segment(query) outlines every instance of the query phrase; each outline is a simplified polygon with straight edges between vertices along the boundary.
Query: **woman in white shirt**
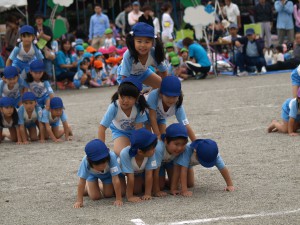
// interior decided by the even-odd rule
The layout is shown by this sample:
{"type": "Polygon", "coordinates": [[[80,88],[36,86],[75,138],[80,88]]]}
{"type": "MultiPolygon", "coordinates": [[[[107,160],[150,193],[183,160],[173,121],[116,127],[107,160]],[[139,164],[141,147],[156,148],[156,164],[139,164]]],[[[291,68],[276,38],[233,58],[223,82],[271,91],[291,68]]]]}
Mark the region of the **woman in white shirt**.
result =
{"type": "Polygon", "coordinates": [[[173,40],[174,20],[173,22],[173,20],[170,14],[172,14],[171,13],[173,9],[172,5],[170,3],[166,3],[161,7],[162,13],[163,11],[162,20],[162,32],[161,36],[162,40],[163,43],[170,42],[174,41],[173,40]]]}

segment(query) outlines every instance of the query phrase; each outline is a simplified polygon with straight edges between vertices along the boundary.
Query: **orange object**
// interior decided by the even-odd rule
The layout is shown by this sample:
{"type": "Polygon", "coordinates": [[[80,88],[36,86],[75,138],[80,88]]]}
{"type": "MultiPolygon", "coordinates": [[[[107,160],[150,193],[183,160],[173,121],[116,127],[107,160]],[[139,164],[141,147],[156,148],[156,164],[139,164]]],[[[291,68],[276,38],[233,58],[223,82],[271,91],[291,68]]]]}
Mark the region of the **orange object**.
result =
{"type": "Polygon", "coordinates": [[[94,63],[94,67],[98,69],[103,68],[103,63],[99,60],[95,60],[94,63]]]}
{"type": "Polygon", "coordinates": [[[86,48],[86,51],[92,54],[93,54],[98,51],[94,48],[95,47],[89,46],[86,48]]]}
{"type": "Polygon", "coordinates": [[[116,57],[109,57],[106,61],[106,63],[115,65],[119,63],[122,59],[122,57],[114,58],[116,57]]]}

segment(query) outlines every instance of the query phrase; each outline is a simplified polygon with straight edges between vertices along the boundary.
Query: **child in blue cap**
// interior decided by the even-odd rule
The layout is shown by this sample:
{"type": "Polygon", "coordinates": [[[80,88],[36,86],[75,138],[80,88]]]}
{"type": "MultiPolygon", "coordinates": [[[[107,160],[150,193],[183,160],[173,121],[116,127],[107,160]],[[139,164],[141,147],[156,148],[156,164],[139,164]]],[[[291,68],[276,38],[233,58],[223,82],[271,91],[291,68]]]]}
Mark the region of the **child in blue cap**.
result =
{"type": "Polygon", "coordinates": [[[114,143],[114,152],[119,156],[122,149],[130,144],[129,139],[130,136],[135,129],[143,128],[143,123],[146,122],[147,118],[145,114],[145,110],[148,106],[146,101],[143,95],[141,95],[142,87],[142,83],[137,79],[129,77],[124,79],[118,88],[118,90],[112,97],[112,102],[109,106],[103,118],[100,123],[98,134],[98,138],[104,142],[105,142],[105,132],[108,127],[111,129],[114,143]]]}
{"type": "Polygon", "coordinates": [[[83,197],[86,190],[89,197],[93,200],[98,200],[102,197],[108,198],[111,197],[116,196],[116,200],[113,205],[119,206],[123,206],[122,198],[121,183],[118,175],[122,172],[117,161],[117,157],[114,152],[110,151],[104,143],[98,139],[94,139],[85,145],[85,150],[86,156],[84,156],[82,160],[77,175],[78,173],[79,178],[77,199],[75,205],[74,203],[74,208],[78,208],[83,207],[83,197]],[[98,178],[103,184],[103,190],[100,190],[98,178]]]}
{"type": "Polygon", "coordinates": [[[233,183],[231,179],[230,174],[223,160],[219,154],[218,149],[216,142],[210,139],[198,139],[187,145],[185,151],[179,157],[174,160],[174,169],[173,176],[171,184],[171,192],[174,196],[179,193],[184,196],[187,197],[192,196],[192,192],[187,189],[194,186],[194,178],[187,175],[188,168],[199,164],[206,168],[210,168],[216,166],[220,172],[224,179],[227,185],[225,189],[227,191],[234,191],[233,183]],[[181,191],[178,191],[178,181],[180,177],[181,191]]]}
{"type": "Polygon", "coordinates": [[[75,75],[73,81],[74,84],[77,89],[87,89],[89,84],[89,82],[91,79],[91,74],[89,69],[90,63],[90,59],[88,58],[84,58],[81,60],[79,60],[77,65],[78,67],[77,73],[75,75]]]}
{"type": "Polygon", "coordinates": [[[297,130],[300,128],[300,113],[299,109],[300,99],[300,88],[298,88],[297,98],[292,98],[294,99],[289,98],[283,103],[282,108],[282,115],[281,113],[282,118],[282,122],[275,120],[272,121],[268,128],[268,133],[275,132],[287,133],[291,136],[298,136],[297,130]]]}
{"type": "Polygon", "coordinates": [[[118,71],[118,82],[119,84],[124,77],[130,77],[134,76],[142,83],[152,87],[155,89],[160,87],[161,79],[167,76],[167,67],[165,62],[165,58],[163,45],[160,40],[155,37],[154,32],[154,28],[147,24],[142,22],[138,22],[132,27],[132,31],[126,36],[126,43],[128,50],[124,53],[122,62],[118,71]],[[147,67],[154,65],[159,71],[159,76],[147,67]]]}
{"type": "Polygon", "coordinates": [[[25,90],[25,92],[29,90],[36,96],[36,100],[38,104],[42,109],[44,108],[49,109],[50,101],[50,99],[54,97],[54,93],[50,83],[48,75],[45,72],[45,65],[43,61],[41,60],[35,60],[30,63],[30,71],[27,75],[26,82],[27,82],[25,90]]]}
{"type": "Polygon", "coordinates": [[[55,97],[50,100],[50,108],[49,110],[45,109],[43,110],[42,117],[42,122],[45,126],[45,130],[46,130],[45,134],[46,140],[49,136],[54,142],[62,142],[61,138],[64,134],[65,136],[65,141],[71,141],[72,139],[72,133],[71,129],[68,124],[67,119],[67,117],[64,110],[64,106],[61,98],[59,97],[55,97]],[[59,129],[60,121],[62,121],[63,126],[63,130],[59,129]]]}
{"type": "Polygon", "coordinates": [[[155,196],[160,197],[166,196],[168,194],[163,191],[167,182],[165,174],[165,171],[167,171],[168,177],[168,182],[171,182],[173,173],[173,163],[174,159],[178,157],[184,152],[186,145],[188,141],[188,135],[186,127],[180,123],[173,123],[166,129],[166,133],[162,135],[162,140],[158,141],[155,154],[156,159],[158,168],[154,172],[153,192],[155,196]]]}
{"type": "Polygon", "coordinates": [[[14,103],[15,103],[14,107],[19,107],[21,104],[21,92],[22,94],[26,85],[23,79],[19,77],[19,74],[17,68],[13,66],[7,66],[4,70],[2,80],[0,80],[0,98],[3,97],[9,97],[14,99],[14,103]]]}
{"type": "Polygon", "coordinates": [[[155,134],[160,138],[161,134],[164,134],[166,129],[166,119],[175,115],[179,123],[181,123],[185,125],[187,129],[189,137],[193,142],[196,138],[196,137],[190,125],[185,112],[184,108],[182,104],[183,100],[183,95],[181,89],[181,83],[179,79],[175,76],[168,76],[163,79],[160,88],[155,90],[151,91],[147,98],[147,102],[149,106],[148,122],[149,123],[145,125],[150,129],[149,124],[150,123],[152,129],[155,134]]]}
{"type": "Polygon", "coordinates": [[[44,129],[41,121],[42,117],[42,108],[37,104],[36,97],[33,92],[25,92],[22,97],[22,104],[18,110],[18,123],[23,144],[28,144],[30,139],[30,141],[36,141],[39,139],[37,131],[37,125],[39,129],[40,143],[44,143],[45,138],[44,129]],[[27,131],[28,130],[29,137],[28,138],[27,131]]]}
{"type": "Polygon", "coordinates": [[[12,65],[18,68],[20,74],[25,68],[25,73],[29,73],[29,65],[32,60],[37,59],[41,60],[44,58],[40,50],[33,42],[35,39],[34,29],[33,27],[28,25],[25,25],[21,27],[20,32],[20,38],[21,42],[16,44],[18,45],[14,48],[6,62],[6,66],[8,66],[12,65]]]}
{"type": "Polygon", "coordinates": [[[81,45],[76,45],[75,48],[75,52],[76,53],[72,54],[73,61],[76,62],[77,62],[83,58],[84,51],[84,47],[81,45]]]}
{"type": "Polygon", "coordinates": [[[21,138],[18,125],[18,115],[17,111],[15,107],[15,101],[13,98],[7,97],[2,97],[0,100],[0,143],[6,137],[12,141],[18,143],[16,144],[21,144],[21,138]],[[7,128],[9,130],[9,134],[8,135],[3,133],[2,134],[3,128],[7,128]]]}
{"type": "MultiPolygon", "coordinates": [[[[126,195],[128,202],[139,202],[143,200],[151,200],[152,196],[153,172],[157,167],[156,159],[154,154],[155,152],[155,147],[157,144],[157,137],[145,128],[140,128],[142,129],[135,130],[130,137],[130,145],[126,147],[121,151],[120,156],[120,160],[122,172],[126,174],[127,178],[126,195]],[[143,187],[145,187],[144,194],[141,198],[136,196],[134,196],[143,193],[143,187]]],[[[125,185],[125,177],[121,177],[121,182],[124,187],[125,185]]]]}

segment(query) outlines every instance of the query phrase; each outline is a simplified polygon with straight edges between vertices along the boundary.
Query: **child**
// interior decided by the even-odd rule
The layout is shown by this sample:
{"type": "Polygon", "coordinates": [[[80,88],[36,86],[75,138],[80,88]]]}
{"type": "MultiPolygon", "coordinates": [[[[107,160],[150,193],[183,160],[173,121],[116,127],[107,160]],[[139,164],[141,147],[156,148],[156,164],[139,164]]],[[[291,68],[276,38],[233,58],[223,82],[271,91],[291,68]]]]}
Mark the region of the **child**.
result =
{"type": "Polygon", "coordinates": [[[298,90],[297,97],[292,99],[288,99],[283,103],[282,108],[282,112],[281,116],[283,121],[281,122],[276,121],[278,120],[273,120],[271,124],[269,125],[268,129],[268,133],[275,132],[287,133],[291,136],[298,136],[297,131],[300,127],[300,114],[299,110],[300,98],[300,87],[298,90]]]}
{"type": "Polygon", "coordinates": [[[76,45],[75,48],[76,53],[72,54],[73,62],[77,62],[81,60],[83,56],[84,52],[84,49],[82,45],[76,45]]]}
{"type": "Polygon", "coordinates": [[[13,98],[7,97],[2,97],[0,100],[0,144],[4,137],[6,136],[14,142],[17,142],[17,144],[21,144],[22,141],[21,138],[18,125],[18,115],[17,111],[15,107],[15,101],[13,98]],[[9,135],[5,135],[2,132],[4,127],[9,129],[9,135]]]}
{"type": "Polygon", "coordinates": [[[273,64],[277,63],[278,62],[284,62],[284,56],[283,49],[282,45],[280,45],[276,47],[276,54],[274,54],[273,59],[273,64]]]}
{"type": "Polygon", "coordinates": [[[37,141],[39,138],[37,134],[37,130],[36,127],[38,126],[40,133],[40,143],[44,143],[45,138],[43,126],[41,122],[42,114],[42,108],[37,104],[36,100],[36,96],[31,92],[25,92],[22,97],[22,105],[18,110],[18,121],[20,132],[20,134],[22,138],[22,143],[25,144],[29,144],[28,140],[27,131],[28,129],[29,137],[30,141],[37,141]]]}
{"type": "Polygon", "coordinates": [[[183,73],[182,72],[180,66],[180,58],[178,56],[174,56],[173,58],[172,56],[171,62],[171,66],[169,68],[169,75],[176,76],[178,77],[180,81],[188,79],[188,75],[183,73]]]}
{"type": "Polygon", "coordinates": [[[234,187],[231,179],[230,174],[223,160],[219,154],[217,145],[215,141],[208,139],[198,139],[191,143],[187,145],[185,151],[179,157],[174,160],[174,164],[173,177],[171,185],[171,194],[175,195],[179,193],[184,196],[188,197],[192,196],[192,192],[188,191],[188,187],[194,187],[194,177],[189,177],[187,174],[188,168],[197,165],[201,164],[203,167],[208,168],[215,166],[217,167],[224,179],[227,185],[225,189],[227,191],[234,191],[234,187]],[[180,177],[181,191],[182,192],[178,192],[178,181],[180,177]]]}
{"type": "Polygon", "coordinates": [[[116,46],[116,41],[114,37],[113,36],[113,30],[111,28],[107,28],[105,31],[104,48],[106,48],[107,49],[112,46],[116,46]]]}
{"type": "Polygon", "coordinates": [[[292,88],[292,94],[293,98],[297,98],[299,96],[297,95],[300,85],[300,65],[295,69],[293,70],[290,76],[291,76],[292,88]]]}
{"type": "Polygon", "coordinates": [[[33,42],[35,39],[34,30],[33,26],[25,25],[21,27],[20,32],[20,36],[21,42],[17,44],[18,45],[14,48],[6,62],[6,66],[10,66],[11,65],[17,67],[20,74],[25,68],[25,73],[29,73],[29,65],[32,60],[37,59],[41,60],[44,58],[41,52],[36,46],[33,42]]]}
{"type": "MultiPolygon", "coordinates": [[[[176,115],[178,122],[182,123],[186,126],[188,133],[189,138],[193,141],[196,139],[195,135],[190,125],[186,116],[184,108],[182,105],[183,99],[183,95],[181,89],[181,83],[177,77],[173,76],[168,76],[163,79],[161,85],[160,89],[155,90],[151,91],[147,98],[147,102],[149,106],[148,122],[150,122],[151,127],[154,133],[160,138],[161,134],[164,134],[166,129],[166,119],[174,115],[176,115]]],[[[148,125],[149,129],[149,123],[148,125]]]]}
{"type": "Polygon", "coordinates": [[[65,136],[65,141],[71,141],[72,139],[72,133],[71,129],[68,124],[67,119],[67,117],[64,111],[64,106],[61,98],[59,97],[55,97],[50,100],[50,108],[49,110],[45,109],[43,110],[41,123],[42,122],[45,126],[45,130],[46,130],[45,134],[46,140],[49,136],[54,142],[62,142],[61,138],[64,134],[65,136]],[[63,130],[59,130],[60,119],[62,122],[63,126],[63,130]]]}
{"type": "MultiPolygon", "coordinates": [[[[135,130],[130,137],[130,146],[125,147],[120,154],[120,160],[122,171],[127,175],[126,197],[129,202],[139,202],[143,200],[151,200],[152,196],[153,170],[157,168],[157,165],[154,153],[155,153],[155,147],[157,144],[157,137],[149,131],[144,128],[140,128],[142,129],[135,130]],[[134,196],[143,193],[143,185],[145,188],[144,194],[141,198],[136,196],[134,196]]],[[[125,177],[121,177],[121,182],[125,187],[125,177]]]]}
{"type": "Polygon", "coordinates": [[[186,145],[188,141],[188,135],[186,127],[180,123],[176,123],[169,126],[166,130],[166,134],[162,135],[162,141],[159,141],[157,145],[155,154],[158,168],[154,171],[153,190],[154,195],[158,197],[162,197],[167,195],[167,193],[163,191],[165,187],[166,182],[165,173],[166,170],[168,175],[168,180],[171,181],[173,173],[173,160],[177,157],[184,152],[186,145]]]}
{"type": "Polygon", "coordinates": [[[133,76],[143,83],[154,88],[155,89],[160,87],[161,77],[164,78],[167,74],[167,67],[164,61],[165,60],[163,46],[159,39],[155,39],[154,34],[154,28],[147,24],[140,22],[132,26],[132,31],[128,34],[126,38],[126,42],[128,49],[124,54],[122,63],[118,69],[118,83],[120,83],[123,78],[133,76]],[[153,65],[159,69],[159,75],[156,74],[148,68],[151,65],[153,65]],[[154,42],[155,44],[155,48],[153,48],[154,42]]]}
{"type": "Polygon", "coordinates": [[[87,193],[92,200],[98,200],[102,197],[102,193],[105,198],[116,196],[116,200],[114,203],[115,206],[122,206],[123,204],[122,200],[121,187],[120,181],[118,176],[121,172],[117,159],[116,155],[111,151],[107,147],[103,142],[97,139],[94,139],[85,146],[85,150],[86,156],[84,156],[81,162],[78,172],[78,176],[80,177],[78,185],[78,191],[76,203],[74,204],[74,208],[78,208],[83,207],[83,196],[86,189],[87,193]],[[103,186],[103,190],[100,190],[99,185],[98,179],[102,180],[103,186]]]}
{"type": "Polygon", "coordinates": [[[14,99],[14,103],[15,103],[14,107],[19,107],[21,104],[21,93],[23,93],[25,85],[25,83],[23,79],[19,77],[19,74],[17,68],[13,66],[7,66],[4,70],[2,80],[0,80],[0,98],[3,97],[9,97],[14,99]]]}
{"type": "Polygon", "coordinates": [[[45,66],[42,60],[34,60],[30,65],[30,71],[27,76],[26,80],[27,84],[26,85],[25,92],[28,91],[28,87],[32,93],[33,92],[37,99],[36,98],[38,105],[43,109],[45,106],[47,110],[48,108],[49,110],[50,99],[54,97],[54,93],[52,88],[51,85],[48,80],[48,76],[45,72],[45,66]]]}
{"type": "Polygon", "coordinates": [[[91,74],[92,78],[90,82],[90,85],[93,87],[109,86],[110,85],[110,81],[107,76],[104,72],[103,69],[103,65],[102,61],[98,60],[96,60],[95,59],[94,64],[91,74]]]}
{"type": "Polygon", "coordinates": [[[110,85],[112,86],[116,84],[117,74],[118,65],[119,63],[122,59],[121,57],[117,58],[111,57],[109,57],[106,61],[107,64],[109,68],[108,67],[109,75],[110,85]]]}
{"type": "Polygon", "coordinates": [[[119,156],[122,149],[130,144],[129,139],[130,136],[135,129],[143,128],[143,124],[147,119],[146,115],[143,113],[148,106],[144,96],[140,94],[142,90],[142,85],[140,81],[136,79],[130,77],[125,79],[124,79],[118,88],[118,90],[112,97],[112,102],[109,106],[103,118],[100,123],[98,134],[98,138],[104,142],[105,142],[105,132],[108,127],[111,129],[114,142],[114,152],[119,156]]]}
{"type": "Polygon", "coordinates": [[[175,50],[174,46],[172,42],[167,42],[165,45],[166,53],[173,52],[175,52],[175,50]]]}
{"type": "Polygon", "coordinates": [[[91,79],[91,75],[89,70],[88,70],[90,63],[90,62],[89,58],[84,58],[78,62],[78,70],[74,77],[73,82],[76,88],[79,89],[87,89],[88,87],[89,82],[91,79]]]}

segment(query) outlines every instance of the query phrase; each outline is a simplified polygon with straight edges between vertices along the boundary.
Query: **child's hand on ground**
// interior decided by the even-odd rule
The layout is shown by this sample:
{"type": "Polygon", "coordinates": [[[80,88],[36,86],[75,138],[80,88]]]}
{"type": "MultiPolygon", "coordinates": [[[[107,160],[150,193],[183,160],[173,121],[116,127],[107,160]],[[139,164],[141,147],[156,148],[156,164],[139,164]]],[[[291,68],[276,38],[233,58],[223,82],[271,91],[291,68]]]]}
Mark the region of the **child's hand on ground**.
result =
{"type": "Polygon", "coordinates": [[[235,190],[234,186],[228,186],[226,187],[225,187],[224,191],[228,191],[231,192],[235,190]]]}
{"type": "Polygon", "coordinates": [[[193,192],[191,191],[181,191],[181,195],[185,197],[191,197],[193,194],[193,192]]]}
{"type": "Polygon", "coordinates": [[[139,197],[133,196],[129,198],[128,197],[128,202],[132,202],[135,203],[140,202],[143,200],[139,197]]]}
{"type": "Polygon", "coordinates": [[[72,141],[72,136],[67,137],[69,138],[65,138],[65,141],[72,141]]]}
{"type": "Polygon", "coordinates": [[[17,144],[18,145],[22,145],[24,143],[20,141],[17,141],[16,145],[17,144]]]}
{"type": "Polygon", "coordinates": [[[142,195],[142,200],[151,200],[152,198],[152,196],[150,195],[144,195],[143,197],[142,195]]]}
{"type": "Polygon", "coordinates": [[[297,133],[291,132],[293,133],[289,133],[289,136],[298,136],[298,133],[297,133]]]}
{"type": "Polygon", "coordinates": [[[162,191],[160,191],[154,194],[156,197],[163,197],[167,196],[167,193],[162,191]]]}
{"type": "Polygon", "coordinates": [[[75,208],[79,208],[83,207],[83,202],[76,202],[73,207],[75,208]]]}
{"type": "Polygon", "coordinates": [[[123,206],[123,204],[122,200],[117,200],[114,202],[114,206],[123,206]]]}
{"type": "Polygon", "coordinates": [[[63,142],[63,140],[61,139],[57,139],[53,141],[56,143],[63,142]]]}
{"type": "Polygon", "coordinates": [[[180,193],[180,191],[176,190],[172,190],[171,189],[170,194],[176,196],[174,195],[179,195],[180,193]]]}

